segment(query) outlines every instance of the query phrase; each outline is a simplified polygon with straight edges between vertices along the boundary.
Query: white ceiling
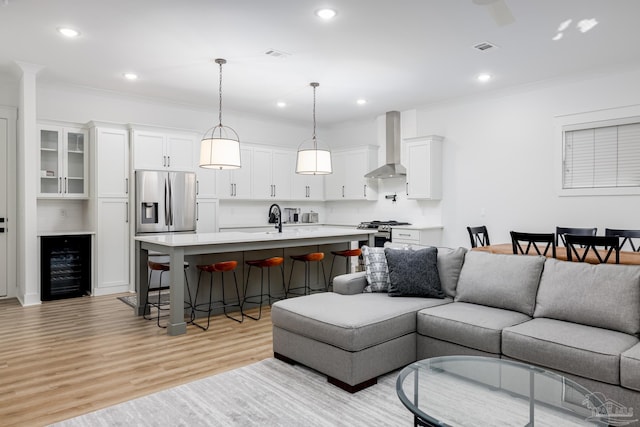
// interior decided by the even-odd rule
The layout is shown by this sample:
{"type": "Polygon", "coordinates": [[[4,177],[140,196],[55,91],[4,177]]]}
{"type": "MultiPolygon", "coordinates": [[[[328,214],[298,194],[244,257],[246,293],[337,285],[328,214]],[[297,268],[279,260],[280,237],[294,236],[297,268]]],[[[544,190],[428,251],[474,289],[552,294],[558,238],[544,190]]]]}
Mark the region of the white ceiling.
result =
{"type": "Polygon", "coordinates": [[[44,83],[78,85],[201,106],[218,113],[218,67],[211,59],[220,57],[228,60],[223,69],[223,109],[270,115],[290,121],[311,121],[312,90],[308,83],[318,80],[317,115],[319,125],[377,116],[389,110],[401,110],[461,96],[591,72],[640,64],[640,0],[503,0],[514,18],[513,23],[496,22],[491,12],[490,0],[57,0],[0,0],[0,72],[15,75],[15,60],[41,65],[39,80],[44,83]],[[339,14],[330,22],[320,20],[313,12],[326,5],[335,8],[339,14]],[[72,26],[82,33],[78,39],[66,39],[55,31],[59,26],[72,26]],[[585,34],[575,27],[581,19],[597,19],[598,25],[585,34]],[[561,40],[553,41],[561,22],[572,19],[561,40]],[[479,84],[474,77],[484,71],[495,76],[489,83],[479,84]],[[481,52],[472,47],[486,40],[499,48],[481,52]],[[121,74],[132,70],[141,77],[135,82],[125,81],[121,74]],[[272,48],[291,55],[275,58],[264,53],[272,48]],[[281,99],[289,104],[284,110],[274,105],[281,99]],[[366,106],[355,105],[358,98],[368,99],[366,106]]]}

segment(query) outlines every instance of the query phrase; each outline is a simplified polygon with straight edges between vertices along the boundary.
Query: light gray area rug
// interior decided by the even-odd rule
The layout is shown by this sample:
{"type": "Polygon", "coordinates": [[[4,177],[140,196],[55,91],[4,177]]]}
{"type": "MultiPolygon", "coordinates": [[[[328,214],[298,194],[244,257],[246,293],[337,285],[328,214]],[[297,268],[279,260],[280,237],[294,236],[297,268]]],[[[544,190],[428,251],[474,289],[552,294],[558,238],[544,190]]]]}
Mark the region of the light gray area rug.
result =
{"type": "Polygon", "coordinates": [[[326,377],[300,365],[292,366],[275,359],[267,359],[251,365],[159,392],[55,424],[55,426],[190,426],[372,426],[408,426],[413,424],[413,415],[400,403],[395,390],[396,372],[380,377],[377,384],[353,395],[328,383],[326,377]]]}

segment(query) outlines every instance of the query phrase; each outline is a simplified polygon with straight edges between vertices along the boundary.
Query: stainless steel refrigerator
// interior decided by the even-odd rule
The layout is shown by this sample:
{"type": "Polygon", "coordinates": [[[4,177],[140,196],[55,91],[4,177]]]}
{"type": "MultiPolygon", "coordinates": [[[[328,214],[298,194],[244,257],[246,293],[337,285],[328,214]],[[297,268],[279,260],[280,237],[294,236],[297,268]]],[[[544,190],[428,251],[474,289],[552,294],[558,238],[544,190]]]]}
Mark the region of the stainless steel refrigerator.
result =
{"type": "Polygon", "coordinates": [[[135,172],[136,184],[136,234],[151,233],[186,232],[196,232],[196,174],[187,172],[144,171],[140,170],[135,172]]]}

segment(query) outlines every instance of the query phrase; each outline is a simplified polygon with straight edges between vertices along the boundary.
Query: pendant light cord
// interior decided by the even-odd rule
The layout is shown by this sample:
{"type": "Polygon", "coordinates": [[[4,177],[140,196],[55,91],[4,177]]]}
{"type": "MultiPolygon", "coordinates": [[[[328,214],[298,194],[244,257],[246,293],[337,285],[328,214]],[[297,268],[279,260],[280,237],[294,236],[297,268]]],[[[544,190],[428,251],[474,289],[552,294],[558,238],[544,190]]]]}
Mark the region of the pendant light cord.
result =
{"type": "Polygon", "coordinates": [[[221,122],[222,112],[222,66],[223,62],[221,61],[217,61],[219,65],[219,123],[221,127],[222,125],[222,120],[221,122]]]}
{"type": "Polygon", "coordinates": [[[315,82],[314,82],[310,84],[313,88],[313,131],[312,138],[314,146],[314,150],[315,148],[317,150],[316,129],[316,89],[319,85],[319,83],[315,82]]]}

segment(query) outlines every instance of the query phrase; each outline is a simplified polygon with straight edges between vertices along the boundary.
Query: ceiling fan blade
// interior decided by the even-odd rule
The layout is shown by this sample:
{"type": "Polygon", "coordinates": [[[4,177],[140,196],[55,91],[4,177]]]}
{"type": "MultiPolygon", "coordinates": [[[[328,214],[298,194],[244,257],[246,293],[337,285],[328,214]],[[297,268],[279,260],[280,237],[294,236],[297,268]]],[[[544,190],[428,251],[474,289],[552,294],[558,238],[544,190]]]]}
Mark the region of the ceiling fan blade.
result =
{"type": "Polygon", "coordinates": [[[514,23],[515,19],[507,5],[504,0],[473,0],[473,3],[477,5],[486,6],[490,14],[497,25],[502,26],[508,25],[514,23]]]}

